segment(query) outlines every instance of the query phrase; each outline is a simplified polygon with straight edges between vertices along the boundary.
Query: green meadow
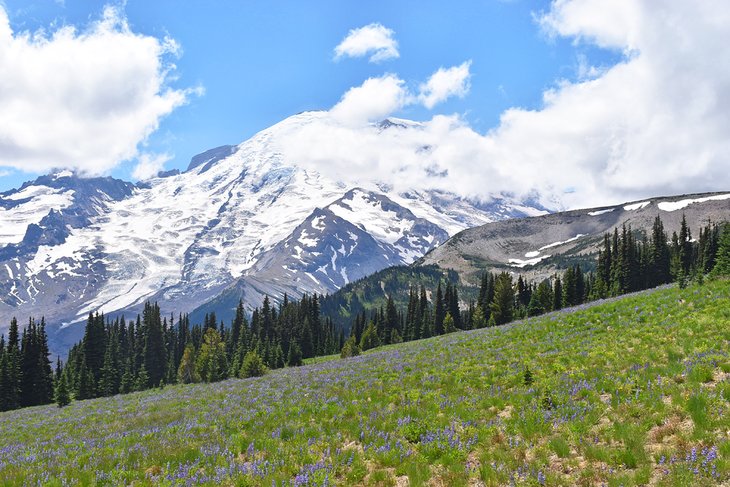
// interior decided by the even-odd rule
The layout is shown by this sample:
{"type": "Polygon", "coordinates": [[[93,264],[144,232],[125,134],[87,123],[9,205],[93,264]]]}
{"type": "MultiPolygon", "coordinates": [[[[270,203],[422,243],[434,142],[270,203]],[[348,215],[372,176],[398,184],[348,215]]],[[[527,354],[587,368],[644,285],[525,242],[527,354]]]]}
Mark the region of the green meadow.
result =
{"type": "Polygon", "coordinates": [[[719,485],[730,480],[730,280],[644,292],[529,319],[499,327],[463,332],[376,349],[354,358],[321,360],[299,367],[273,371],[261,378],[178,386],[74,403],[67,407],[43,406],[0,414],[0,484],[5,485],[396,485],[463,486],[494,485],[719,485]]]}

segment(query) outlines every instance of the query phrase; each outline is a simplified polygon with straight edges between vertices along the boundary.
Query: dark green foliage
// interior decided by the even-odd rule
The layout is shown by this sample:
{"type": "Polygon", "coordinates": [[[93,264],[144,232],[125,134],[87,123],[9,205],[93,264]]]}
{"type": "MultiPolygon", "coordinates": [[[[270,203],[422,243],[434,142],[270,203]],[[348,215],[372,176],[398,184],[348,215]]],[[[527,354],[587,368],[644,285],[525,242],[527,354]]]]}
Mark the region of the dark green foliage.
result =
{"type": "Polygon", "coordinates": [[[148,386],[153,387],[159,385],[164,379],[167,365],[166,354],[162,325],[160,318],[160,307],[156,304],[146,303],[143,313],[143,325],[146,330],[144,345],[144,363],[148,376],[148,386]]]}
{"type": "Polygon", "coordinates": [[[446,311],[441,287],[441,283],[439,282],[436,293],[436,296],[434,306],[434,332],[436,335],[440,335],[444,333],[444,320],[446,315],[446,311]]]}
{"type": "Polygon", "coordinates": [[[474,312],[472,316],[472,328],[475,329],[483,328],[487,326],[487,321],[481,305],[477,305],[474,312]]]}
{"type": "Polygon", "coordinates": [[[374,323],[370,322],[364,332],[361,339],[360,348],[363,351],[378,347],[381,343],[374,323]]]}
{"type": "Polygon", "coordinates": [[[148,373],[144,364],[143,364],[138,373],[136,378],[134,387],[136,391],[141,391],[149,388],[150,381],[148,373]]]}
{"type": "Polygon", "coordinates": [[[512,286],[512,278],[507,272],[501,272],[495,280],[494,298],[490,306],[495,325],[504,324],[512,320],[514,308],[514,290],[512,286]]]}
{"type": "MultiPolygon", "coordinates": [[[[549,280],[543,280],[532,293],[528,308],[528,316],[535,316],[552,310],[554,301],[553,290],[549,280]]],[[[555,282],[559,282],[558,278],[555,282]]]]}
{"type": "MultiPolygon", "coordinates": [[[[691,278],[701,279],[701,275],[709,272],[715,267],[719,253],[720,227],[710,223],[699,230],[699,241],[693,241],[691,231],[684,216],[679,231],[672,232],[671,243],[667,243],[669,239],[660,217],[655,218],[650,237],[635,234],[630,227],[623,226],[621,232],[615,229],[613,235],[605,234],[603,249],[599,252],[598,263],[591,289],[586,288],[585,298],[597,299],[641,290],[676,281],[683,288],[691,278]]],[[[564,291],[564,296],[571,295],[564,291]]]]}
{"type": "Polygon", "coordinates": [[[6,351],[0,355],[0,411],[4,411],[14,409],[20,407],[20,394],[18,380],[18,370],[16,358],[13,353],[6,351]]]}
{"type": "Polygon", "coordinates": [[[290,367],[299,366],[303,365],[301,347],[295,342],[291,342],[287,358],[287,365],[290,367]]]}
{"type": "Polygon", "coordinates": [[[529,387],[533,384],[534,380],[534,378],[532,373],[529,368],[530,367],[526,367],[523,376],[523,381],[524,385],[529,387]]]}
{"type": "Polygon", "coordinates": [[[351,335],[346,341],[341,351],[341,358],[347,358],[356,356],[360,355],[360,348],[356,340],[354,335],[351,335]]]}
{"type": "Polygon", "coordinates": [[[259,355],[254,351],[249,351],[245,356],[240,371],[239,376],[242,378],[258,377],[264,375],[266,369],[263,361],[259,355]]]}
{"type": "Polygon", "coordinates": [[[69,404],[71,400],[66,378],[64,374],[61,374],[57,382],[55,389],[54,399],[59,408],[64,407],[69,404]]]}
{"type": "Polygon", "coordinates": [[[447,312],[447,313],[444,319],[444,332],[445,334],[452,333],[457,331],[457,328],[455,326],[454,320],[450,312],[447,312]]]}
{"type": "Polygon", "coordinates": [[[196,382],[199,380],[195,365],[195,351],[193,346],[190,342],[185,348],[178,368],[177,377],[178,382],[184,384],[196,382]]]}
{"type": "Polygon", "coordinates": [[[20,351],[16,351],[13,343],[12,366],[19,392],[20,406],[24,407],[50,403],[53,399],[53,374],[50,361],[45,330],[45,323],[43,318],[38,326],[32,318],[22,332],[20,351]]]}
{"type": "Polygon", "coordinates": [[[712,272],[714,275],[723,276],[730,276],[730,224],[725,224],[723,225],[718,245],[715,262],[712,272]]]}
{"type": "Polygon", "coordinates": [[[82,400],[96,397],[96,390],[94,378],[92,373],[89,369],[84,358],[78,372],[78,377],[77,381],[78,385],[76,390],[75,399],[82,400]]]}
{"type": "Polygon", "coordinates": [[[37,325],[32,318],[23,330],[21,339],[17,320],[12,319],[6,344],[4,337],[0,337],[0,411],[14,409],[19,407],[40,405],[52,402],[54,393],[54,376],[50,361],[44,319],[37,325]]]}
{"type": "Polygon", "coordinates": [[[225,344],[222,340],[221,335],[216,328],[208,327],[204,333],[203,342],[196,360],[196,369],[197,375],[203,382],[215,382],[226,378],[228,369],[226,354],[225,344]]]}

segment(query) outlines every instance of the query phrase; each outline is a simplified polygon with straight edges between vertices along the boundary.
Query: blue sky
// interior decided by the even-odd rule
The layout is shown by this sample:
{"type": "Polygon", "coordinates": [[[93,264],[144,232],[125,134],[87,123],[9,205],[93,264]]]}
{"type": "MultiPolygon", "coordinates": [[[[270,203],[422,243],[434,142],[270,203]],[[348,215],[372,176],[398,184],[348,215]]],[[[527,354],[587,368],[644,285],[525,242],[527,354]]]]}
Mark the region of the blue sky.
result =
{"type": "MultiPolygon", "coordinates": [[[[205,93],[190,95],[187,103],[161,119],[160,127],[149,136],[144,150],[171,155],[164,168],[185,168],[191,156],[218,145],[239,143],[258,131],[300,111],[331,108],[350,87],[359,85],[367,78],[394,72],[414,88],[438,68],[453,66],[471,60],[471,88],[466,97],[450,99],[431,110],[419,105],[408,106],[395,115],[422,121],[438,113],[459,113],[477,132],[485,132],[498,125],[501,112],[510,107],[537,109],[541,107],[543,91],[562,79],[576,80],[581,59],[593,65],[611,65],[621,58],[617,50],[603,49],[561,37],[550,37],[542,31],[534,18],[549,8],[549,2],[483,0],[468,2],[345,2],[337,1],[297,2],[220,2],[165,0],[129,0],[121,7],[133,33],[162,38],[169,36],[180,44],[181,51],[172,61],[176,66],[168,85],[178,88],[202,87],[205,93]],[[370,64],[365,57],[334,60],[333,50],[351,30],[375,22],[393,30],[400,54],[399,58],[370,64]]],[[[63,2],[3,0],[13,33],[43,29],[50,33],[66,24],[82,30],[101,17],[106,3],[72,0],[63,2]]],[[[34,174],[11,169],[0,181],[0,188],[14,187],[34,174]]],[[[135,160],[120,164],[110,172],[116,176],[131,180],[135,160]]]]}
{"type": "Polygon", "coordinates": [[[464,196],[487,199],[499,193],[522,197],[538,195],[543,204],[553,209],[615,203],[654,196],[730,189],[730,57],[718,55],[717,46],[730,45],[730,13],[725,0],[681,0],[657,3],[653,0],[483,0],[467,2],[275,2],[139,0],[111,3],[71,0],[0,0],[0,175],[0,188],[8,188],[55,168],[73,168],[83,174],[109,174],[126,179],[145,178],[161,169],[185,169],[191,156],[222,144],[237,144],[280,120],[305,110],[323,109],[342,124],[339,137],[320,125],[286,138],[287,160],[345,180],[380,173],[384,179],[406,178],[425,188],[453,190],[464,196]],[[365,145],[367,123],[388,115],[423,121],[420,132],[365,145]],[[373,62],[361,49],[378,45],[388,54],[373,62]],[[438,149],[421,156],[413,152],[424,145],[438,149]]]}

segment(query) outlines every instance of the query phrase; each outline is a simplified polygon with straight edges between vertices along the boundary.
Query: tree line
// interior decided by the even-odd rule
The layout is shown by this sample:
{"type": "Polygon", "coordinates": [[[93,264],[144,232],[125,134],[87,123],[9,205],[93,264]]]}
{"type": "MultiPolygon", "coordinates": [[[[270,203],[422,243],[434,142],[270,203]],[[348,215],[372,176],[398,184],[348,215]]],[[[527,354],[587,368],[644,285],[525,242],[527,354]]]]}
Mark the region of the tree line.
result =
{"type": "Polygon", "coordinates": [[[435,336],[459,330],[473,329],[504,324],[514,320],[582,304],[591,301],[651,288],[676,281],[682,286],[690,279],[701,279],[705,274],[730,275],[730,224],[709,223],[701,228],[697,239],[693,239],[684,216],[679,231],[668,235],[661,219],[657,215],[649,235],[634,231],[627,225],[604,235],[602,247],[598,254],[595,271],[584,272],[578,263],[539,282],[529,282],[520,275],[514,280],[511,273],[483,273],[477,299],[462,307],[459,300],[457,287],[447,282],[443,293],[440,281],[434,295],[429,299],[425,287],[411,288],[407,308],[397,311],[391,295],[384,306],[359,312],[351,325],[351,336],[342,355],[349,356],[381,345],[435,336]]]}
{"type": "Polygon", "coordinates": [[[207,314],[202,324],[191,325],[186,314],[163,316],[157,303],[146,303],[141,315],[128,322],[122,317],[112,320],[99,313],[89,315],[82,340],[71,348],[65,366],[58,360],[55,373],[51,370],[44,320],[38,326],[31,320],[19,340],[17,320],[12,322],[7,343],[0,336],[0,410],[51,403],[55,399],[59,405],[67,405],[71,399],[87,399],[143,390],[175,383],[212,382],[233,377],[248,377],[260,375],[267,369],[301,365],[304,358],[340,352],[344,342],[344,331],[336,329],[331,320],[320,315],[319,296],[313,295],[294,301],[285,296],[279,306],[273,306],[267,296],[260,308],[254,309],[249,319],[245,316],[243,303],[239,302],[234,319],[227,325],[218,322],[214,313],[207,314]]]}
{"type": "Polygon", "coordinates": [[[658,216],[649,235],[633,232],[628,225],[604,235],[594,271],[584,272],[578,264],[539,282],[529,282],[521,276],[514,280],[510,273],[485,273],[481,279],[478,297],[464,306],[457,286],[449,281],[437,283],[435,290],[411,287],[406,309],[398,309],[391,295],[384,306],[359,312],[352,322],[348,338],[320,309],[321,295],[305,296],[296,302],[285,295],[280,305],[272,305],[268,297],[248,318],[240,301],[234,319],[227,325],[218,321],[214,313],[207,314],[202,324],[191,325],[186,314],[163,316],[157,303],[146,303],[141,315],[128,322],[122,317],[110,319],[99,313],[89,315],[82,340],[71,348],[65,367],[58,359],[54,371],[51,366],[44,319],[37,323],[31,318],[21,333],[16,319],[12,320],[7,339],[0,337],[0,411],[55,402],[63,406],[73,399],[86,399],[136,391],[177,383],[212,382],[228,378],[260,375],[267,369],[301,365],[304,358],[339,353],[346,357],[382,345],[431,337],[461,330],[501,325],[513,320],[676,281],[683,285],[689,279],[701,279],[705,274],[730,275],[730,224],[706,224],[694,240],[684,217],[679,231],[669,237],[658,216]]]}

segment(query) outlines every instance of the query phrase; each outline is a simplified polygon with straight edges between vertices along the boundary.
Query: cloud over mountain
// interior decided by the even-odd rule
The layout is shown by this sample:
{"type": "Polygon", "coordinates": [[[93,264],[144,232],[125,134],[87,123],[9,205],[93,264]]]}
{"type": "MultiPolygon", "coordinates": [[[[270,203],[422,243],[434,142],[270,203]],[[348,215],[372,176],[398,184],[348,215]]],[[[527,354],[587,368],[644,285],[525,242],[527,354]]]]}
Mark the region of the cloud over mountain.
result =
{"type": "MultiPolygon", "coordinates": [[[[374,152],[366,137],[350,133],[348,127],[308,127],[306,137],[293,136],[285,148],[300,162],[319,169],[337,171],[344,179],[382,173],[384,181],[424,179],[434,187],[445,187],[474,197],[499,191],[523,195],[540,193],[549,207],[576,207],[634,199],[651,195],[729,189],[730,173],[727,169],[730,146],[730,57],[718,55],[717,46],[730,45],[730,11],[721,0],[658,3],[647,0],[619,0],[607,3],[596,0],[556,0],[548,11],[536,17],[537,26],[549,36],[558,36],[622,53],[621,61],[610,67],[593,67],[580,58],[581,70],[576,80],[559,80],[543,93],[543,106],[535,111],[517,107],[504,111],[498,126],[483,135],[473,130],[463,116],[435,115],[414,131],[394,131],[389,145],[374,152]]],[[[420,95],[414,95],[395,73],[350,90],[331,111],[336,116],[345,106],[370,108],[367,118],[389,115],[417,100],[429,109],[448,96],[463,96],[469,87],[469,61],[459,66],[439,70],[420,86],[420,95]]]]}

